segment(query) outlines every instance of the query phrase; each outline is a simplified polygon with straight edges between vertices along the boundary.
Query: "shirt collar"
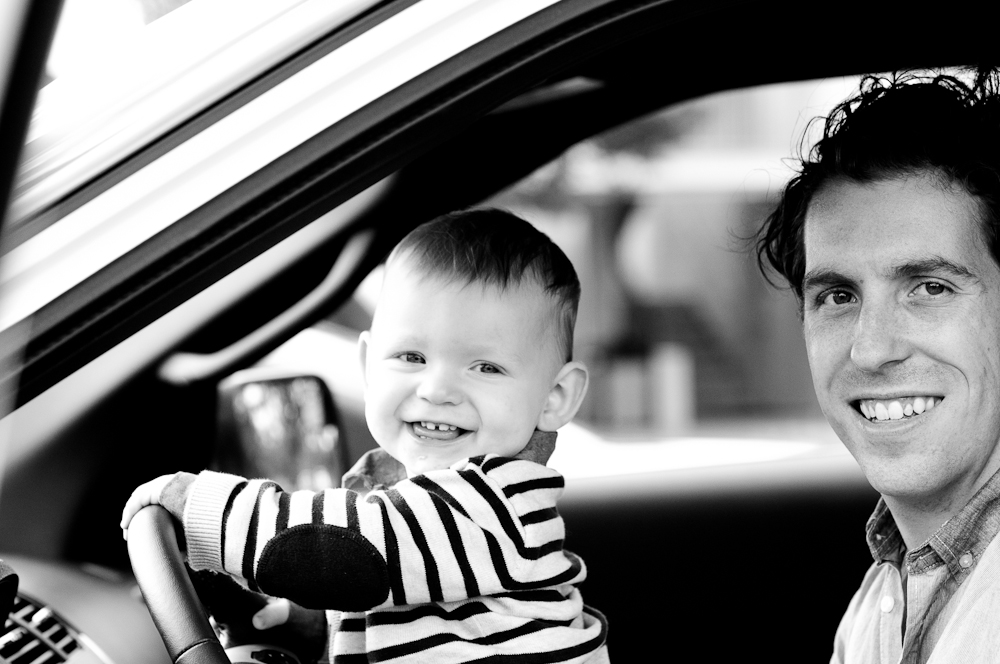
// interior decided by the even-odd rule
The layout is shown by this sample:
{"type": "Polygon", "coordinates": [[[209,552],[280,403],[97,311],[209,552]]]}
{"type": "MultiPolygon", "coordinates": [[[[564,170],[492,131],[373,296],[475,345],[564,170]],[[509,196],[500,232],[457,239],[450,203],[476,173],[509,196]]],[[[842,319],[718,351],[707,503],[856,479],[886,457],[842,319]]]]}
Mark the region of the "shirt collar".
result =
{"type": "Polygon", "coordinates": [[[866,537],[871,554],[876,563],[880,564],[890,562],[900,566],[905,549],[905,545],[893,518],[884,499],[880,498],[872,515],[866,525],[866,537]]]}
{"type": "Polygon", "coordinates": [[[884,500],[880,499],[866,529],[868,544],[876,563],[890,562],[901,565],[905,554],[910,573],[918,574],[943,562],[948,568],[951,574],[961,581],[973,568],[984,550],[1000,530],[1000,472],[998,470],[962,509],[944,524],[922,545],[907,553],[897,526],[884,500]]]}

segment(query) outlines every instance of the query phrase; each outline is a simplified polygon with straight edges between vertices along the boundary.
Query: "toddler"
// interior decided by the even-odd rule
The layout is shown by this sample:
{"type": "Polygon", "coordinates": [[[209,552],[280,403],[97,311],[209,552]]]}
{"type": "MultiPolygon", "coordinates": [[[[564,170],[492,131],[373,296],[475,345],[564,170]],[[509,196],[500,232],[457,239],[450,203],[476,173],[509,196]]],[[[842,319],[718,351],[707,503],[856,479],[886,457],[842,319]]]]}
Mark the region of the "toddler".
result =
{"type": "Polygon", "coordinates": [[[507,211],[483,209],[453,213],[420,226],[403,239],[390,255],[371,327],[359,337],[367,423],[379,447],[365,455],[345,477],[344,489],[286,492],[272,482],[207,471],[164,476],[138,487],[123,510],[122,527],[146,504],[163,504],[183,525],[190,567],[229,573],[253,590],[327,612],[330,661],[452,662],[491,661],[607,662],[606,620],[584,604],[576,586],[587,577],[583,561],[563,548],[564,524],[555,507],[564,485],[562,475],[544,465],[554,448],[556,430],[576,415],[589,381],[586,367],[570,358],[580,285],[569,259],[543,234],[507,211]]]}

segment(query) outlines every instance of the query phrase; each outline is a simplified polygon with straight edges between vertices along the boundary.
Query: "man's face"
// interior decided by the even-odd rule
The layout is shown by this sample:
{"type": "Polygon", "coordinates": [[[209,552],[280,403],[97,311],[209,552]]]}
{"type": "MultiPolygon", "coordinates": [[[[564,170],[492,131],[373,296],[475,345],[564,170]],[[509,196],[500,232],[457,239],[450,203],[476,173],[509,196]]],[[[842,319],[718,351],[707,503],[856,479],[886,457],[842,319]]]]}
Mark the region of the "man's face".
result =
{"type": "Polygon", "coordinates": [[[530,283],[501,292],[494,288],[443,280],[409,268],[405,259],[393,263],[388,269],[371,330],[361,338],[367,423],[377,443],[405,466],[410,476],[448,467],[460,459],[488,453],[513,456],[524,447],[535,430],[561,367],[553,300],[539,286],[530,283]]]}
{"type": "Polygon", "coordinates": [[[827,419],[859,463],[868,480],[881,493],[927,509],[959,509],[1000,465],[1000,270],[983,242],[975,200],[959,187],[950,187],[930,173],[866,184],[843,180],[830,182],[814,196],[805,219],[804,333],[817,396],[827,419]]]}

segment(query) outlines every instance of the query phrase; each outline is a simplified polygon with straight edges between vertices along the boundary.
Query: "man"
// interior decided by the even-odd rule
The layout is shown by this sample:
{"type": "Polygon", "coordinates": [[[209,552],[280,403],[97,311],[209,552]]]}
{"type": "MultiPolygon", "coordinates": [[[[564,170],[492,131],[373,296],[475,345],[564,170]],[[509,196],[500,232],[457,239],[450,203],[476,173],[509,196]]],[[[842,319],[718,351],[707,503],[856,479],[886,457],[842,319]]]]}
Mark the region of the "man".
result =
{"type": "Polygon", "coordinates": [[[971,84],[949,76],[865,78],[859,95],[839,106],[827,120],[824,133],[784,191],[781,202],[760,231],[757,246],[761,266],[770,265],[790,283],[801,303],[804,334],[815,388],[823,412],[881,498],[865,530],[874,562],[846,611],[835,638],[832,662],[1000,662],[1000,474],[1000,190],[1000,97],[997,72],[979,72],[971,84]]]}

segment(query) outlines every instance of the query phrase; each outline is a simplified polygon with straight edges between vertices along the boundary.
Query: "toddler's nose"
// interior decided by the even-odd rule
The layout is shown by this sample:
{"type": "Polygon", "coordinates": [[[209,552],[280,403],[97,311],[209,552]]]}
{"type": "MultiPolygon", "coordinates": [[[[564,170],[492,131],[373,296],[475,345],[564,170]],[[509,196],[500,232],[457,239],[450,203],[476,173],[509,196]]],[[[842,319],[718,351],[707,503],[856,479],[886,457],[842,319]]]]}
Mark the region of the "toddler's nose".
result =
{"type": "Polygon", "coordinates": [[[439,370],[426,372],[416,391],[417,396],[429,402],[437,405],[446,404],[459,404],[462,400],[462,396],[456,380],[447,371],[439,370]]]}

